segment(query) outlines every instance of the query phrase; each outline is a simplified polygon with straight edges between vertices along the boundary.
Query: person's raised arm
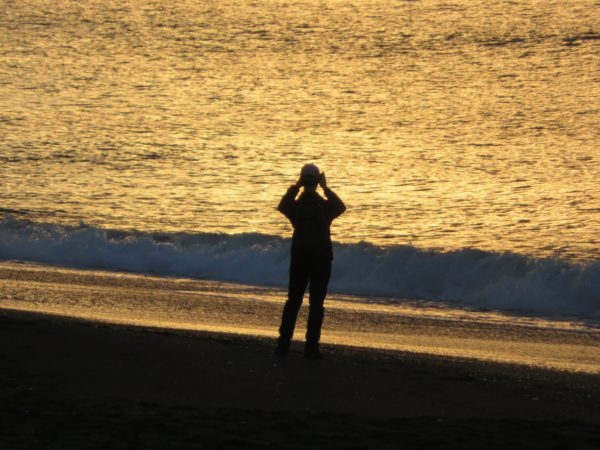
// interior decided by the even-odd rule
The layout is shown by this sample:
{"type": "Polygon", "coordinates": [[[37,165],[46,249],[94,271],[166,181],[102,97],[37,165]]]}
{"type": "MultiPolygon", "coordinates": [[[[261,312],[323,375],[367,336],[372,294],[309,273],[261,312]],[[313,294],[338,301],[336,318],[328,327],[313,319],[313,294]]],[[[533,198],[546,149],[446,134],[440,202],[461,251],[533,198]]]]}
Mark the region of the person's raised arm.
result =
{"type": "Polygon", "coordinates": [[[288,219],[292,220],[292,214],[294,207],[294,201],[299,191],[301,184],[300,179],[297,183],[289,187],[287,191],[282,198],[277,208],[281,213],[285,215],[288,219]]]}
{"type": "Polygon", "coordinates": [[[346,207],[342,200],[327,186],[327,182],[326,180],[325,173],[322,173],[319,180],[319,184],[323,189],[325,196],[327,199],[329,213],[332,220],[344,213],[346,209],[346,207]]]}

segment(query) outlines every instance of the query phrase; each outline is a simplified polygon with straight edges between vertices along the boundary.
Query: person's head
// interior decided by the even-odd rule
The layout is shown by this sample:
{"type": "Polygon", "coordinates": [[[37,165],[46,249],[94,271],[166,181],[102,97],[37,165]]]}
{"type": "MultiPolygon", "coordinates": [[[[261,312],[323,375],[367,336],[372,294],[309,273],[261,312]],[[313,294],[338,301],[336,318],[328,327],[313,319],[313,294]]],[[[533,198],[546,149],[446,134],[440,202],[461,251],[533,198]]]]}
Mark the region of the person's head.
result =
{"type": "Polygon", "coordinates": [[[319,168],[314,164],[310,163],[304,165],[301,170],[300,178],[305,189],[310,190],[316,190],[320,175],[319,168]]]}

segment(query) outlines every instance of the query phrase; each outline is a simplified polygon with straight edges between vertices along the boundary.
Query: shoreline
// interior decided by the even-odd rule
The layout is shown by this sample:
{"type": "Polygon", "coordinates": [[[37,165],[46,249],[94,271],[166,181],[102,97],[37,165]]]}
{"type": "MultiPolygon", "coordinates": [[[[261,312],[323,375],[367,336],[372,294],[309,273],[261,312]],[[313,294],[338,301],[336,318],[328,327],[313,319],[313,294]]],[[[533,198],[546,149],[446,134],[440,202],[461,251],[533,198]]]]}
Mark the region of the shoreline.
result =
{"type": "MultiPolygon", "coordinates": [[[[286,293],[282,289],[203,280],[148,276],[127,273],[74,269],[26,263],[0,262],[0,308],[28,311],[155,328],[232,333],[275,338],[286,293]]],[[[326,316],[322,338],[322,343],[480,360],[490,362],[510,363],[595,374],[600,373],[600,329],[573,321],[555,321],[551,319],[515,317],[494,312],[475,312],[411,306],[411,304],[394,306],[347,301],[346,297],[332,294],[326,302],[326,316]]],[[[302,340],[307,308],[305,302],[300,312],[296,339],[302,340]]]]}
{"type": "MultiPolygon", "coordinates": [[[[563,370],[551,367],[536,366],[507,362],[481,360],[474,358],[426,353],[416,351],[370,347],[336,343],[320,343],[326,353],[347,358],[355,358],[362,361],[407,361],[452,367],[459,367],[463,370],[470,370],[481,373],[512,376],[517,372],[522,379],[579,379],[581,384],[593,383],[597,382],[600,390],[600,374],[563,370]]],[[[276,336],[271,336],[217,329],[189,329],[140,324],[112,322],[91,318],[63,315],[56,313],[5,308],[0,306],[0,320],[7,319],[13,321],[51,323],[59,326],[92,328],[100,330],[134,333],[204,341],[230,343],[252,346],[262,349],[269,355],[276,346],[276,336]]],[[[302,358],[304,342],[302,338],[293,338],[290,350],[293,357],[302,358]]],[[[279,359],[285,362],[285,357],[279,359]]]]}
{"type": "Polygon", "coordinates": [[[595,448],[600,439],[600,380],[598,376],[425,355],[329,345],[324,345],[325,361],[305,361],[296,347],[286,359],[272,355],[273,341],[269,338],[205,332],[185,333],[96,322],[0,309],[0,381],[4,406],[0,415],[0,445],[4,448],[122,448],[125,441],[137,442],[133,447],[156,448],[241,448],[269,448],[277,446],[308,448],[327,444],[336,448],[392,448],[403,442],[415,447],[444,448],[477,448],[485,443],[493,448],[527,444],[526,448],[544,448],[562,443],[570,448],[595,448]]]}

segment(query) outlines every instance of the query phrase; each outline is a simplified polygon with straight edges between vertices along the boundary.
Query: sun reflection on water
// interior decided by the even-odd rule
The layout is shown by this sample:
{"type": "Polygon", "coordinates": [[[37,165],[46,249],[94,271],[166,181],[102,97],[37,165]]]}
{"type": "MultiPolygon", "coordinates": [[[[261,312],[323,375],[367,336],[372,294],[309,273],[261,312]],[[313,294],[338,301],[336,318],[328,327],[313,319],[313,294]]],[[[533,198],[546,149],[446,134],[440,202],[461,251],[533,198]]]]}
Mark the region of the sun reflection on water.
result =
{"type": "Polygon", "coordinates": [[[113,0],[100,2],[38,1],[4,7],[0,20],[0,102],[1,207],[28,210],[43,220],[84,221],[110,227],[148,230],[289,233],[288,225],[273,208],[304,162],[314,161],[325,169],[333,187],[350,206],[347,215],[335,225],[334,239],[447,248],[474,247],[589,260],[598,257],[598,136],[600,85],[598,66],[600,10],[594,1],[503,2],[457,1],[390,2],[381,0],[285,2],[230,0],[224,2],[113,0]]]}

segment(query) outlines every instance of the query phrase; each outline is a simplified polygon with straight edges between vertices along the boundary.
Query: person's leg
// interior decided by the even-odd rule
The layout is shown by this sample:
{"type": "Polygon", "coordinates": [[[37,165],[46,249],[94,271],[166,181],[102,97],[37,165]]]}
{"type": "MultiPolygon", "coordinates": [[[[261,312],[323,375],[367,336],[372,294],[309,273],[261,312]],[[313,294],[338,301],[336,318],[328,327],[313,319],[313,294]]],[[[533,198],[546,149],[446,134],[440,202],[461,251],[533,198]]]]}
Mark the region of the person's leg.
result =
{"type": "Polygon", "coordinates": [[[278,342],[277,352],[281,354],[285,354],[289,348],[293,335],[298,314],[308,282],[308,273],[306,265],[293,261],[290,266],[289,277],[288,297],[283,310],[278,342]]]}
{"type": "Polygon", "coordinates": [[[310,356],[318,357],[319,353],[318,349],[324,315],[324,301],[326,296],[331,273],[331,261],[316,263],[311,268],[310,273],[309,302],[309,311],[306,338],[305,356],[312,357],[310,356]]]}

